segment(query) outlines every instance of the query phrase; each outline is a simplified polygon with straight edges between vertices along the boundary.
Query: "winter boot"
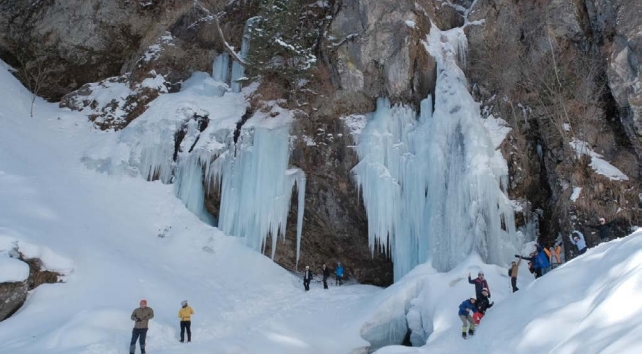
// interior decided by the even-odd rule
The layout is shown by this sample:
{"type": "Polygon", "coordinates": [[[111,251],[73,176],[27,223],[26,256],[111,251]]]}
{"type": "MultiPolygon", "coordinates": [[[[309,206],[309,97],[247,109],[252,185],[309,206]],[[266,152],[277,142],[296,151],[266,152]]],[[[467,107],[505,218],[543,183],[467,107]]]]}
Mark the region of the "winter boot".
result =
{"type": "Polygon", "coordinates": [[[470,334],[468,335],[474,335],[474,330],[473,329],[469,329],[468,333],[470,334]]]}
{"type": "Polygon", "coordinates": [[[467,334],[464,332],[462,332],[462,338],[465,339],[467,338],[467,334]]]}

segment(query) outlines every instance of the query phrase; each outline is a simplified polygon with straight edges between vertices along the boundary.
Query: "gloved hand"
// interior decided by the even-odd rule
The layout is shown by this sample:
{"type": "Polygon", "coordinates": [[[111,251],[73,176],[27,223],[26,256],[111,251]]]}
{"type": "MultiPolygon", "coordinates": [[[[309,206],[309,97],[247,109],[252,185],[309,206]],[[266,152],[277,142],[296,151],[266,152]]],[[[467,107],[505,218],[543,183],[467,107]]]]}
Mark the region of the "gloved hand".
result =
{"type": "Polygon", "coordinates": [[[520,255],[515,254],[514,256],[518,258],[520,258],[520,255]]]}
{"type": "Polygon", "coordinates": [[[142,319],[138,317],[135,317],[135,321],[138,322],[142,321],[142,319]]]}
{"type": "Polygon", "coordinates": [[[494,302],[491,302],[490,305],[490,307],[494,305],[494,302]]]}

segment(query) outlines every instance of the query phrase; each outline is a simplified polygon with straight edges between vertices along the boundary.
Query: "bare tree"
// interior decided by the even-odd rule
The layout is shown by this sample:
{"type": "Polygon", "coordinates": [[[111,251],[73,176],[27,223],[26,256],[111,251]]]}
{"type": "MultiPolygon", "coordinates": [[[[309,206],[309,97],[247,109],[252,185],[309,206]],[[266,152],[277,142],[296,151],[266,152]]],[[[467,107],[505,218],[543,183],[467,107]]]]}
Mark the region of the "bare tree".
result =
{"type": "Polygon", "coordinates": [[[32,95],[30,111],[30,116],[33,117],[34,107],[36,98],[44,92],[48,82],[51,78],[53,71],[48,65],[47,58],[43,56],[39,56],[29,59],[25,52],[17,56],[20,66],[17,75],[24,85],[28,88],[32,95]]]}

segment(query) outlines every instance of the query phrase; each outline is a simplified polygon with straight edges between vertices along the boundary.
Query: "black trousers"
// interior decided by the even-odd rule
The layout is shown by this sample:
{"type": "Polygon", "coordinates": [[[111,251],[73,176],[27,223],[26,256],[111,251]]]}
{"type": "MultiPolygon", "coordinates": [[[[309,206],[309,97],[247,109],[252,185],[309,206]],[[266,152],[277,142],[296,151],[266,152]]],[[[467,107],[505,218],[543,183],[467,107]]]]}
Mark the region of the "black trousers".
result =
{"type": "Polygon", "coordinates": [[[511,283],[513,292],[517,292],[515,291],[519,290],[516,285],[517,278],[515,277],[511,277],[511,283]]]}
{"type": "Polygon", "coordinates": [[[336,285],[342,285],[342,276],[338,275],[336,275],[336,285]]]}
{"type": "Polygon", "coordinates": [[[306,291],[309,291],[309,288],[310,280],[304,280],[304,286],[306,291]]]}
{"type": "Polygon", "coordinates": [[[139,340],[140,350],[141,348],[141,353],[145,353],[145,345],[146,337],[148,329],[146,328],[134,328],[132,332],[132,336],[130,344],[130,353],[133,354],[135,353],[136,343],[137,339],[139,340]]]}
{"type": "Polygon", "coordinates": [[[323,281],[324,289],[328,289],[328,285],[327,281],[328,277],[323,277],[323,281]]]}
{"type": "Polygon", "coordinates": [[[187,332],[188,343],[189,342],[191,341],[191,331],[190,327],[191,325],[191,321],[180,321],[180,326],[181,330],[180,335],[180,341],[183,342],[184,342],[184,332],[187,332]]]}

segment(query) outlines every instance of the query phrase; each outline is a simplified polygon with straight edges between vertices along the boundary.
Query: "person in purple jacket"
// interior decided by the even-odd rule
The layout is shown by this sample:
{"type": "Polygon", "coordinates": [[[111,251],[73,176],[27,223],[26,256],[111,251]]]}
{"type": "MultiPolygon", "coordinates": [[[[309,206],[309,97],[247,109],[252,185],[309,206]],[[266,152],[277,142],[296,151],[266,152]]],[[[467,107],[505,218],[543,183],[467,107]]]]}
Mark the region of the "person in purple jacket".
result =
{"type": "Polygon", "coordinates": [[[484,297],[482,294],[482,290],[484,289],[488,289],[488,295],[491,296],[491,294],[489,291],[489,286],[485,278],[484,277],[484,273],[481,271],[478,272],[478,277],[473,280],[471,277],[471,272],[468,276],[468,282],[475,285],[476,300],[478,301],[484,297]]]}
{"type": "Polygon", "coordinates": [[[474,335],[475,322],[470,313],[470,311],[477,314],[478,310],[475,304],[477,299],[473,297],[460,303],[458,315],[461,320],[463,325],[462,328],[462,336],[465,340],[467,337],[466,331],[468,326],[467,325],[469,321],[469,332],[468,330],[469,335],[474,335]]]}

